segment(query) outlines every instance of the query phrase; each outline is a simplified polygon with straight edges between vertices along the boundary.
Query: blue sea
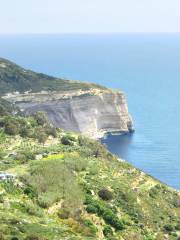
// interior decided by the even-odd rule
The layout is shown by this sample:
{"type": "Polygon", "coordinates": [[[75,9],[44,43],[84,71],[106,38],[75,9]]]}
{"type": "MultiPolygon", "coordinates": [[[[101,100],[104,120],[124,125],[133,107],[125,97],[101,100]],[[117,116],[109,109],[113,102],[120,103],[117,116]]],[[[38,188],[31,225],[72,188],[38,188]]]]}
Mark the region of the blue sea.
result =
{"type": "Polygon", "coordinates": [[[26,68],[56,76],[72,79],[95,82],[116,89],[120,89],[124,91],[127,97],[129,107],[129,111],[133,117],[136,132],[132,135],[120,136],[110,136],[102,142],[107,145],[108,149],[133,165],[172,187],[180,190],[180,35],[176,34],[103,34],[100,35],[96,34],[83,35],[66,34],[64,35],[38,35],[0,36],[0,56],[12,60],[26,68]]]}

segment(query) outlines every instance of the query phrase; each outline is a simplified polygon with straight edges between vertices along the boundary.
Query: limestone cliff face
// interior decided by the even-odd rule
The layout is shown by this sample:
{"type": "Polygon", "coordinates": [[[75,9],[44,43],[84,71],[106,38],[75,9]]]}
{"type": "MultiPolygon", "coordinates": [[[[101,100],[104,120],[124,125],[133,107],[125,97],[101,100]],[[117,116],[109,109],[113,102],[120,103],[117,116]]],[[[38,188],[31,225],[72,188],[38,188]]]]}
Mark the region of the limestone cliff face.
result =
{"type": "Polygon", "coordinates": [[[94,138],[98,138],[102,137],[106,133],[114,133],[118,132],[122,133],[131,132],[133,128],[132,121],[128,111],[126,100],[124,94],[120,92],[116,92],[111,90],[106,90],[92,89],[88,91],[64,92],[49,92],[31,93],[8,95],[4,97],[7,101],[13,102],[26,112],[26,114],[30,114],[34,113],[38,111],[42,111],[46,112],[49,119],[51,123],[55,126],[69,131],[73,131],[82,133],[90,137],[94,138]]]}

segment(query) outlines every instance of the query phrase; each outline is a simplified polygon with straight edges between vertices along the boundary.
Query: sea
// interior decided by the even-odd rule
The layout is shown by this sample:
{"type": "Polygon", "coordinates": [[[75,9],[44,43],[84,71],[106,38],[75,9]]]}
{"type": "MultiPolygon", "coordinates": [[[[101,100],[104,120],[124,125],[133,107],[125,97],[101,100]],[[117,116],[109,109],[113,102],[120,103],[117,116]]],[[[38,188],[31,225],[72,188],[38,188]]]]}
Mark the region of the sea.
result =
{"type": "Polygon", "coordinates": [[[0,57],[6,58],[24,67],[32,70],[67,79],[71,79],[97,83],[115,89],[119,89],[123,91],[127,98],[130,113],[133,117],[135,133],[131,135],[119,135],[106,137],[103,142],[111,152],[138,168],[149,174],[164,183],[176,189],[180,189],[180,34],[90,34],[28,35],[0,35],[0,57]]]}

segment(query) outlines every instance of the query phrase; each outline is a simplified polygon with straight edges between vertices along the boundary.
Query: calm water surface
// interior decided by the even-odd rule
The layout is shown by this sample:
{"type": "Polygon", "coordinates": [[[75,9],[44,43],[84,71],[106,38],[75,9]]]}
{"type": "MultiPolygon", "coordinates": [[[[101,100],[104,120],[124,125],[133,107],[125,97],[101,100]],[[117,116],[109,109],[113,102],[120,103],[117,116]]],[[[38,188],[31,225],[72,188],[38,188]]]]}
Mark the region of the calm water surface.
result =
{"type": "Polygon", "coordinates": [[[123,35],[119,34],[109,35],[70,35],[58,35],[0,36],[0,56],[6,58],[10,59],[25,67],[41,72],[70,79],[76,79],[84,81],[91,81],[105,85],[112,88],[122,89],[126,93],[128,100],[129,110],[133,117],[136,131],[134,135],[130,136],[111,136],[104,140],[110,150],[124,159],[167,184],[175,188],[180,189],[180,35],[123,35]]]}

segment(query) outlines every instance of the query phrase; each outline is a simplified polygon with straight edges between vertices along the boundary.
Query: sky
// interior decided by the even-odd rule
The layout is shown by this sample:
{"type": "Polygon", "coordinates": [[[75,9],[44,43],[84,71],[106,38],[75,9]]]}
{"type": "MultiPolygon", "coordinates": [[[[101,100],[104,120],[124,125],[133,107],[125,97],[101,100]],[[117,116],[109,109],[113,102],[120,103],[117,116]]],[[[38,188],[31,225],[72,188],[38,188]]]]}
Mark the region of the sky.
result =
{"type": "Polygon", "coordinates": [[[104,33],[113,32],[140,32],[145,33],[150,32],[180,32],[180,0],[0,0],[0,34],[14,34],[37,33],[97,33],[106,32],[104,33]]]}

